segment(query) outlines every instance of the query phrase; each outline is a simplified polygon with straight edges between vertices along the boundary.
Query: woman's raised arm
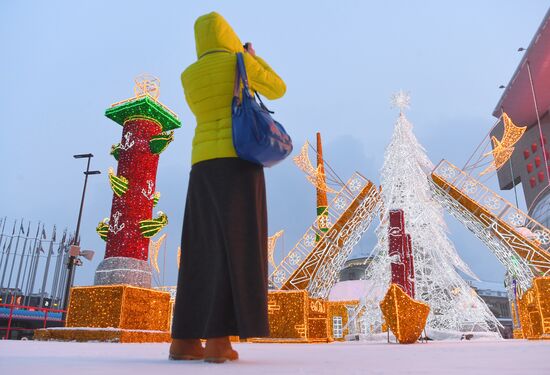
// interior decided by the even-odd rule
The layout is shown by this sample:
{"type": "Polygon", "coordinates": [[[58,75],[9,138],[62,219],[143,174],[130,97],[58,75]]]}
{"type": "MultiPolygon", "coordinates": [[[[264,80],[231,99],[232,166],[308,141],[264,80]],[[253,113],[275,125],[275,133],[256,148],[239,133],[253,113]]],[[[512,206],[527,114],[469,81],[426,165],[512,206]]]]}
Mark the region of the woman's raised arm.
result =
{"type": "Polygon", "coordinates": [[[251,91],[257,91],[270,100],[277,99],[283,96],[286,91],[286,84],[262,58],[258,56],[252,56],[251,54],[244,52],[244,60],[251,91]]]}

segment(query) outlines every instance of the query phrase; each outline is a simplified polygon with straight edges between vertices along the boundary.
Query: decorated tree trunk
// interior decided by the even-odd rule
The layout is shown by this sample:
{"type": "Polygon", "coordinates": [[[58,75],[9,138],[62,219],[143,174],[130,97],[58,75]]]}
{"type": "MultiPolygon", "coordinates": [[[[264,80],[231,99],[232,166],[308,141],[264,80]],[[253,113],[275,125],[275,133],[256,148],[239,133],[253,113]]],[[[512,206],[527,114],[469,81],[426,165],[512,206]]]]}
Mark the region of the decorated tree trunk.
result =
{"type": "Polygon", "coordinates": [[[173,132],[165,132],[182,126],[177,116],[147,93],[139,96],[114,105],[106,111],[106,116],[123,126],[122,139],[121,143],[112,147],[111,153],[118,162],[117,173],[110,169],[109,178],[113,193],[112,205],[110,218],[102,221],[97,228],[98,233],[106,242],[105,258],[98,267],[95,276],[95,285],[127,284],[144,287],[151,287],[151,266],[147,263],[150,239],[167,224],[167,216],[159,210],[155,219],[152,212],[161,194],[155,191],[159,155],[173,138],[173,132]]]}
{"type": "Polygon", "coordinates": [[[404,212],[401,210],[390,210],[389,215],[388,237],[389,247],[389,255],[391,259],[391,282],[400,286],[407,295],[414,299],[414,262],[412,252],[412,245],[410,235],[405,233],[405,225],[404,212]]]}

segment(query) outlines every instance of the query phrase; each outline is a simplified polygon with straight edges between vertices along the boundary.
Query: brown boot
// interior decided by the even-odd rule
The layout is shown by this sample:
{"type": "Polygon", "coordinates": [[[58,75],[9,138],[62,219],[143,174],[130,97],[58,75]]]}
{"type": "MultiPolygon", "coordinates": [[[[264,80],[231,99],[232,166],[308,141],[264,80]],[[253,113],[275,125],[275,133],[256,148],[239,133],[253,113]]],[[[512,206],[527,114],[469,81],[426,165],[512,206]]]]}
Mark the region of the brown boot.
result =
{"type": "Polygon", "coordinates": [[[232,349],[229,337],[225,337],[215,338],[211,338],[206,341],[205,351],[204,354],[205,362],[216,363],[223,363],[227,361],[234,361],[239,359],[238,352],[232,349]]]}
{"type": "Polygon", "coordinates": [[[169,360],[200,360],[204,358],[204,349],[199,339],[173,339],[170,347],[169,354],[169,360]]]}

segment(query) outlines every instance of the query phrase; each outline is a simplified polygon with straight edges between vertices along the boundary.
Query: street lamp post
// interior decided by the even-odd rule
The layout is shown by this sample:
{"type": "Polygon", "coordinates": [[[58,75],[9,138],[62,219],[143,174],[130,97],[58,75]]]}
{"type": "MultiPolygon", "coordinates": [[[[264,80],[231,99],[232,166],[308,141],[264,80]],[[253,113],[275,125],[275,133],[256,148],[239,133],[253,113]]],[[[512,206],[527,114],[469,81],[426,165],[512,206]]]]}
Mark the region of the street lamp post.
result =
{"type": "MultiPolygon", "coordinates": [[[[81,200],[75,235],[73,241],[69,255],[67,266],[68,272],[63,305],[63,310],[67,311],[69,297],[74,277],[74,270],[75,264],[78,254],[80,240],[79,239],[79,234],[82,214],[88,178],[89,175],[94,175],[102,173],[97,170],[91,171],[89,170],[91,158],[94,156],[90,153],[88,154],[82,154],[72,155],[76,159],[87,158],[87,167],[84,173],[85,177],[84,185],[81,200]]],[[[63,321],[66,317],[66,311],[63,314],[63,321]]]]}

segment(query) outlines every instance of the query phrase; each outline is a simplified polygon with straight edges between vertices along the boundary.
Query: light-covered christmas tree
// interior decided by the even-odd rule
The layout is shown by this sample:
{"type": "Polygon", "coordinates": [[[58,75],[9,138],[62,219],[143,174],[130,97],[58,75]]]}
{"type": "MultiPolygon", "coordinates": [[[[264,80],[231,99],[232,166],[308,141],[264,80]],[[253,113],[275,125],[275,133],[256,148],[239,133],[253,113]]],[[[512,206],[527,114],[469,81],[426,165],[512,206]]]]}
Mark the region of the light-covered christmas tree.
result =
{"type": "Polygon", "coordinates": [[[362,302],[361,313],[357,315],[361,325],[361,331],[366,334],[380,332],[382,321],[379,304],[380,300],[390,284],[390,258],[388,254],[388,210],[399,209],[404,211],[406,232],[411,235],[414,261],[414,282],[416,286],[415,299],[424,302],[430,306],[431,310],[427,323],[428,335],[437,336],[437,332],[497,331],[498,321],[471,287],[461,278],[457,269],[476,279],[478,278],[462,260],[448,237],[443,208],[432,197],[428,176],[434,166],[413,133],[411,124],[403,112],[409,105],[409,95],[401,91],[393,96],[391,103],[400,110],[391,141],[386,149],[381,174],[382,199],[383,205],[380,214],[381,223],[376,230],[378,242],[373,252],[373,259],[366,272],[366,277],[372,289],[362,302]]]}

